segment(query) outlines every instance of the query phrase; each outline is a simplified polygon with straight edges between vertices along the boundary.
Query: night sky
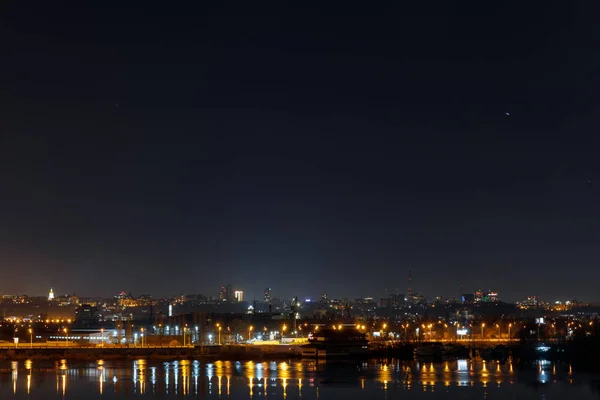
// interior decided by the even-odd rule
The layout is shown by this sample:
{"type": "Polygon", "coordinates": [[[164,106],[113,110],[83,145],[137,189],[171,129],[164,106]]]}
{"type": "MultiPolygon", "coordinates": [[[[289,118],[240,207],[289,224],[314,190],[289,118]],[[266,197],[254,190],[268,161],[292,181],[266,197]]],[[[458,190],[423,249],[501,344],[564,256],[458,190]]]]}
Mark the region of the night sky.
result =
{"type": "Polygon", "coordinates": [[[497,2],[331,2],[331,7],[312,8],[308,3],[225,2],[139,2],[140,7],[125,7],[123,2],[73,2],[62,8],[55,2],[4,1],[0,13],[0,293],[46,294],[52,285],[57,293],[111,296],[122,290],[163,296],[194,292],[216,296],[221,285],[230,284],[245,291],[247,298],[261,298],[264,287],[272,286],[274,297],[317,296],[324,290],[332,297],[385,296],[386,292],[406,293],[411,268],[414,290],[430,295],[457,296],[477,288],[498,290],[505,301],[536,295],[546,299],[599,300],[600,226],[600,27],[597,23],[598,7],[593,1],[497,2]]]}

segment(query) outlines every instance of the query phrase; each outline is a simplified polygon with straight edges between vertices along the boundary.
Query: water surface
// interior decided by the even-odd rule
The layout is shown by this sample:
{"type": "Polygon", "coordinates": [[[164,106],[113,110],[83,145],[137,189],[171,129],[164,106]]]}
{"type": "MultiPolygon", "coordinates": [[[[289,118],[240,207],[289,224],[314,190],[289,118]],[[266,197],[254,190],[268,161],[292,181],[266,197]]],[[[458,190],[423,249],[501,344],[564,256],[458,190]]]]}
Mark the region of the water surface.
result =
{"type": "Polygon", "coordinates": [[[355,363],[343,363],[295,361],[281,362],[233,362],[229,361],[205,362],[182,360],[167,362],[150,362],[145,360],[112,362],[100,360],[94,363],[72,363],[62,362],[0,362],[0,399],[152,399],[156,398],[259,399],[386,399],[391,398],[416,399],[599,399],[600,376],[574,373],[568,365],[541,361],[519,369],[511,363],[456,361],[440,363],[387,361],[374,361],[355,363]]]}

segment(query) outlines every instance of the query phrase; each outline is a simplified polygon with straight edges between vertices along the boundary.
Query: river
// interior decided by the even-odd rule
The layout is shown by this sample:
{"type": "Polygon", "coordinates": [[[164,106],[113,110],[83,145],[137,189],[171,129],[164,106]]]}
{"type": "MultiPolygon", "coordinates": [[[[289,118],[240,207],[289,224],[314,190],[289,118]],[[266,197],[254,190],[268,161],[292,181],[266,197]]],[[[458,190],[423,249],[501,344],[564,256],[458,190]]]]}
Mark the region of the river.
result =
{"type": "Polygon", "coordinates": [[[461,360],[440,363],[388,361],[350,362],[321,362],[292,360],[288,362],[238,362],[228,361],[206,362],[183,360],[168,362],[153,362],[144,360],[111,362],[99,360],[91,363],[73,363],[63,360],[59,362],[0,362],[0,399],[144,399],[197,398],[220,399],[302,399],[306,400],[327,399],[386,399],[391,398],[416,399],[599,399],[600,375],[574,373],[569,365],[540,361],[518,368],[510,363],[504,363],[461,360]]]}

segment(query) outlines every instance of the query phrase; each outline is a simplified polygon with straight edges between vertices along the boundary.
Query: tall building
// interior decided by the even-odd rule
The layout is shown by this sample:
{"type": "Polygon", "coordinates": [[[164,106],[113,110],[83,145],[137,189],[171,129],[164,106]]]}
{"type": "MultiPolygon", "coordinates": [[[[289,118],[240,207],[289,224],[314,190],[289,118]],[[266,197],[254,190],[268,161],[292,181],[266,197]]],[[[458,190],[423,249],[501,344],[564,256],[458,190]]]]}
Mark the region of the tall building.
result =
{"type": "Polygon", "coordinates": [[[75,315],[74,325],[79,328],[98,328],[100,325],[101,316],[98,307],[92,306],[88,304],[85,304],[77,308],[75,315]]]}
{"type": "Polygon", "coordinates": [[[321,298],[321,302],[323,303],[327,303],[328,301],[328,296],[326,292],[324,292],[323,294],[322,292],[321,298]]]}
{"type": "Polygon", "coordinates": [[[53,290],[53,288],[51,288],[49,292],[48,299],[50,301],[54,300],[55,296],[53,290]]]}
{"type": "Polygon", "coordinates": [[[227,291],[225,287],[223,286],[222,286],[219,292],[219,300],[222,301],[226,301],[227,299],[227,291]]]}
{"type": "Polygon", "coordinates": [[[243,291],[239,290],[236,290],[234,293],[235,300],[238,302],[242,302],[243,300],[243,291]]]}
{"type": "Polygon", "coordinates": [[[228,284],[226,287],[226,300],[230,302],[234,300],[233,290],[231,284],[228,284]]]}
{"type": "Polygon", "coordinates": [[[272,289],[270,288],[266,288],[264,291],[264,302],[267,303],[271,302],[272,298],[272,289]]]}

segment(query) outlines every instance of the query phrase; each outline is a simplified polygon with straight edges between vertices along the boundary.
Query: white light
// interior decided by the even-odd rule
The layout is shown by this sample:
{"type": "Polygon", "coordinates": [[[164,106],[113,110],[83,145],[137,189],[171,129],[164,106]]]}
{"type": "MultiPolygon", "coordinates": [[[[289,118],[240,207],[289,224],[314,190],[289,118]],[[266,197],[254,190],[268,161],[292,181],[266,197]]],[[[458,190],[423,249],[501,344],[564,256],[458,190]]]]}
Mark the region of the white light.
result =
{"type": "Polygon", "coordinates": [[[468,334],[468,330],[466,329],[457,329],[457,332],[456,330],[457,335],[466,335],[468,334]]]}

